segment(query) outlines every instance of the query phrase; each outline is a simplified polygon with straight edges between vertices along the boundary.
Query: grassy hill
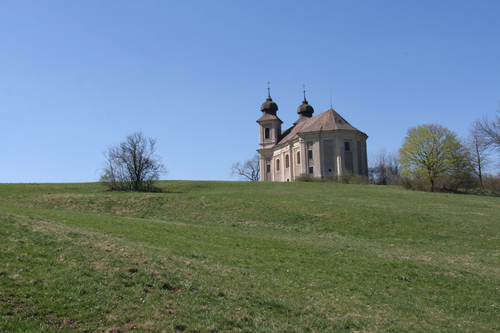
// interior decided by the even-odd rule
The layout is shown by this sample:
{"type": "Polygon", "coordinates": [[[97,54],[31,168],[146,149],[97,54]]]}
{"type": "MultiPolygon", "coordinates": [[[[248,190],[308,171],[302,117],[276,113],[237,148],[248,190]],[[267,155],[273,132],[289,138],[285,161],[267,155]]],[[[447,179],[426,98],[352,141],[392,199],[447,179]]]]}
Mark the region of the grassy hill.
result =
{"type": "Polygon", "coordinates": [[[0,332],[355,332],[479,332],[500,331],[500,198],[405,191],[399,188],[328,183],[270,183],[161,181],[164,193],[108,193],[98,184],[0,184],[0,332]]]}

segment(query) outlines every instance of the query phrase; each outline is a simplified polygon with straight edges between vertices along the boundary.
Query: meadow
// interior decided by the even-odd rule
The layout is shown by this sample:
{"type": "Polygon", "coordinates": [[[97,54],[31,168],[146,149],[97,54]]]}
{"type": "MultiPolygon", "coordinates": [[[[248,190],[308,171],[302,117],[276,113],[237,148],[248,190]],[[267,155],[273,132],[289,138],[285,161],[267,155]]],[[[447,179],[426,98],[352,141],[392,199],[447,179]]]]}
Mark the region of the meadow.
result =
{"type": "Polygon", "coordinates": [[[500,198],[494,197],[408,191],[397,187],[330,183],[281,183],[164,181],[159,183],[164,192],[152,193],[109,192],[96,183],[70,184],[0,184],[0,332],[413,332],[500,332],[500,198]]]}

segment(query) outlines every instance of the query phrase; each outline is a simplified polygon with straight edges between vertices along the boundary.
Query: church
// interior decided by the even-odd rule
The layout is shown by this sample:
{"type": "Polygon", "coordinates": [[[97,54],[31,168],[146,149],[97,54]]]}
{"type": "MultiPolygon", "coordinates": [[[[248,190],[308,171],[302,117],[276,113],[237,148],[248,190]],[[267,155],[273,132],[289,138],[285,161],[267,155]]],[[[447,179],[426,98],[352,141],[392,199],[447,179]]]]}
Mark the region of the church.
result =
{"type": "Polygon", "coordinates": [[[341,116],[331,108],[315,116],[313,107],[309,105],[304,92],[304,100],[297,110],[298,118],[292,127],[282,131],[281,126],[283,122],[277,116],[278,106],[272,99],[268,87],[268,97],[261,107],[262,115],[257,121],[259,128],[259,145],[260,181],[294,181],[296,177],[302,174],[310,174],[315,177],[322,178],[334,178],[339,177],[344,173],[349,172],[353,175],[368,176],[366,140],[368,136],[351,125],[341,116]]]}

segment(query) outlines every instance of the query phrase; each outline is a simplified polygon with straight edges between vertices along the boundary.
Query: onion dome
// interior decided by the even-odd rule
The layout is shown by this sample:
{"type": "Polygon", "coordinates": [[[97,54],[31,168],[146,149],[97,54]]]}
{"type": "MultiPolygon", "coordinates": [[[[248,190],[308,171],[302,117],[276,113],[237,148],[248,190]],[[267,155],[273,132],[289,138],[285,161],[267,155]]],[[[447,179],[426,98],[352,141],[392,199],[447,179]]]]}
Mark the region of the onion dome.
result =
{"type": "Polygon", "coordinates": [[[279,122],[281,125],[282,121],[276,115],[278,109],[278,105],[274,102],[270,96],[270,92],[269,81],[268,83],[268,96],[266,100],[261,106],[261,111],[263,112],[262,117],[257,120],[258,123],[269,122],[269,121],[274,122],[279,122]]]}
{"type": "Polygon", "coordinates": [[[304,96],[304,99],[301,105],[298,107],[297,112],[299,115],[308,117],[312,117],[312,115],[314,112],[314,110],[312,106],[308,104],[308,102],[304,96]]]}
{"type": "Polygon", "coordinates": [[[270,96],[269,94],[265,102],[263,103],[261,107],[261,111],[271,114],[276,115],[276,111],[278,110],[278,105],[274,102],[270,96]]]}
{"type": "Polygon", "coordinates": [[[312,117],[314,110],[312,106],[308,104],[308,101],[306,100],[305,89],[305,85],[304,88],[304,99],[301,105],[298,107],[297,112],[299,115],[299,119],[293,124],[295,125],[312,117]]]}
{"type": "Polygon", "coordinates": [[[300,116],[299,119],[300,120],[305,117],[310,118],[311,118],[313,113],[314,113],[314,110],[312,106],[308,104],[308,102],[306,99],[306,94],[305,85],[303,86],[304,90],[303,91],[304,95],[304,99],[301,105],[298,107],[297,112],[299,115],[300,116]]]}

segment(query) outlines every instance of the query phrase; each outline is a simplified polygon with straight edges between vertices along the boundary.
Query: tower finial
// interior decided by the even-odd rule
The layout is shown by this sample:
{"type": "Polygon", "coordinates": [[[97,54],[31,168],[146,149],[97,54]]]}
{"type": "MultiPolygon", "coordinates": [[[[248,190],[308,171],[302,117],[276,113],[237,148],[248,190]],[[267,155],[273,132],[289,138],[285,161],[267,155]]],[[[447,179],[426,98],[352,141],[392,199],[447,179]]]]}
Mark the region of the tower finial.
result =
{"type": "Polygon", "coordinates": [[[268,82],[268,97],[270,97],[270,83],[268,80],[267,84],[268,82]]]}
{"type": "Polygon", "coordinates": [[[306,92],[305,88],[305,84],[303,84],[303,90],[304,96],[304,100],[306,100],[306,96],[305,92],[306,92]]]}
{"type": "Polygon", "coordinates": [[[332,109],[333,108],[332,105],[332,99],[331,90],[330,93],[330,108],[332,109]]]}

